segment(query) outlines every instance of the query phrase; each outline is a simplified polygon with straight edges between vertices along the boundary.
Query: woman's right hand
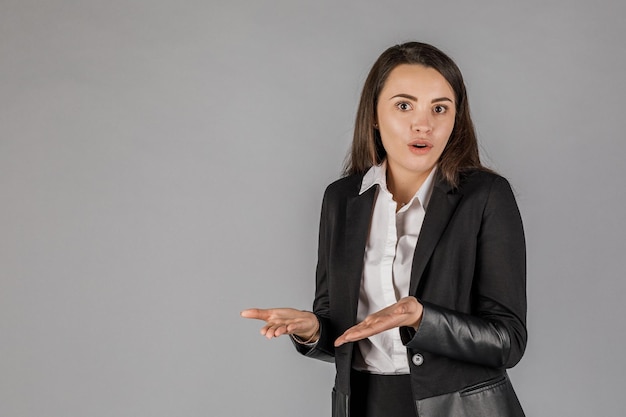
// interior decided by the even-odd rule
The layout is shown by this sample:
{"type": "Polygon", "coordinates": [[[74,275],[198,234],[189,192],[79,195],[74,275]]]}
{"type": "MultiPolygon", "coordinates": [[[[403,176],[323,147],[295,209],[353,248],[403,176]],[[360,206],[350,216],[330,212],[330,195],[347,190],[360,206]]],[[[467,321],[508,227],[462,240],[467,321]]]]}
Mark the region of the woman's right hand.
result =
{"type": "Polygon", "coordinates": [[[294,335],[303,341],[313,343],[317,341],[319,337],[319,323],[317,318],[313,313],[289,308],[259,309],[254,308],[242,311],[241,316],[245,318],[256,319],[265,321],[265,325],[261,329],[260,333],[269,339],[286,334],[294,335]]]}

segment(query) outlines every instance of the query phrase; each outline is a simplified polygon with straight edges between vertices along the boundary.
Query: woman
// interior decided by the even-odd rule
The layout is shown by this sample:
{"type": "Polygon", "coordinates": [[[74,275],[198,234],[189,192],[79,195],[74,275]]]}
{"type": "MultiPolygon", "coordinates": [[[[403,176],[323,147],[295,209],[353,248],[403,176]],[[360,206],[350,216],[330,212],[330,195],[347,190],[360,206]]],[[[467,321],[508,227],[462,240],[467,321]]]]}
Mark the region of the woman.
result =
{"type": "Polygon", "coordinates": [[[526,345],[525,243],[520,215],[508,181],[482,166],[461,73],[452,60],[437,48],[423,43],[412,42],[388,48],[377,60],[366,79],[357,114],[353,142],[344,177],[327,187],[321,212],[316,293],[312,313],[293,309],[243,310],[242,317],[265,320],[261,333],[269,338],[290,334],[298,351],[309,357],[335,362],[337,372],[333,396],[333,416],[379,417],[400,416],[524,416],[505,370],[520,361],[526,345]]]}

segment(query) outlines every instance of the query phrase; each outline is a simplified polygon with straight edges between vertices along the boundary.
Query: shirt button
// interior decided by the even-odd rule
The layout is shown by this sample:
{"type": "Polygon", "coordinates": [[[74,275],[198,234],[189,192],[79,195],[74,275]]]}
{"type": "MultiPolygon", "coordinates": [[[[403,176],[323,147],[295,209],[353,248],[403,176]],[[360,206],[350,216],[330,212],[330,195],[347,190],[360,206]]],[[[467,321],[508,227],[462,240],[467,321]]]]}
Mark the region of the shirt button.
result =
{"type": "Polygon", "coordinates": [[[420,366],[423,364],[424,360],[423,356],[420,354],[416,354],[412,356],[412,361],[415,366],[420,366]]]}

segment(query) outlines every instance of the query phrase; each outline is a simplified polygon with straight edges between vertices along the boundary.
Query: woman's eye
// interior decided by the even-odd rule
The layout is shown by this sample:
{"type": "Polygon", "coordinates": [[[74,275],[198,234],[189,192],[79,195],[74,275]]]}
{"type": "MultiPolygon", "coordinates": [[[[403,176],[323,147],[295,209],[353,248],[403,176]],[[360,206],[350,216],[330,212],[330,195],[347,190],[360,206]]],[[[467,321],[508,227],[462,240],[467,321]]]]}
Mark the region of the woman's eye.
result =
{"type": "Polygon", "coordinates": [[[409,103],[405,102],[399,102],[401,103],[397,103],[396,106],[399,110],[403,111],[407,111],[411,109],[411,105],[409,103]]]}
{"type": "Polygon", "coordinates": [[[447,111],[447,107],[442,105],[438,105],[434,107],[433,110],[435,113],[440,114],[444,113],[447,111]]]}

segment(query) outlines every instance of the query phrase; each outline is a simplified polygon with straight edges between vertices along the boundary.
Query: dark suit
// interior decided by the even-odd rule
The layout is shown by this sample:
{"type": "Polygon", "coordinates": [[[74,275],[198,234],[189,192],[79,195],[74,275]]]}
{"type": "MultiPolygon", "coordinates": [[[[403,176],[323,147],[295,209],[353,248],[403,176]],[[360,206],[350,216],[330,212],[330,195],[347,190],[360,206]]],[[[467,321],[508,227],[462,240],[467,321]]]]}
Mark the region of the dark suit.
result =
{"type": "MultiPolygon", "coordinates": [[[[424,306],[423,318],[417,331],[406,327],[399,330],[407,348],[413,395],[419,416],[524,416],[504,369],[514,366],[521,358],[526,345],[525,243],[520,215],[510,186],[504,178],[488,172],[473,171],[462,175],[459,188],[453,189],[441,180],[436,180],[414,254],[409,294],[415,296],[424,306]]],[[[334,389],[333,416],[349,416],[350,374],[354,344],[349,343],[335,349],[332,342],[355,323],[360,283],[363,269],[364,252],[377,188],[372,188],[359,196],[362,175],[355,175],[338,180],[329,186],[325,193],[321,212],[316,294],[313,309],[320,322],[321,337],[313,350],[297,344],[298,351],[308,356],[336,363],[337,374],[334,389]]]]}

